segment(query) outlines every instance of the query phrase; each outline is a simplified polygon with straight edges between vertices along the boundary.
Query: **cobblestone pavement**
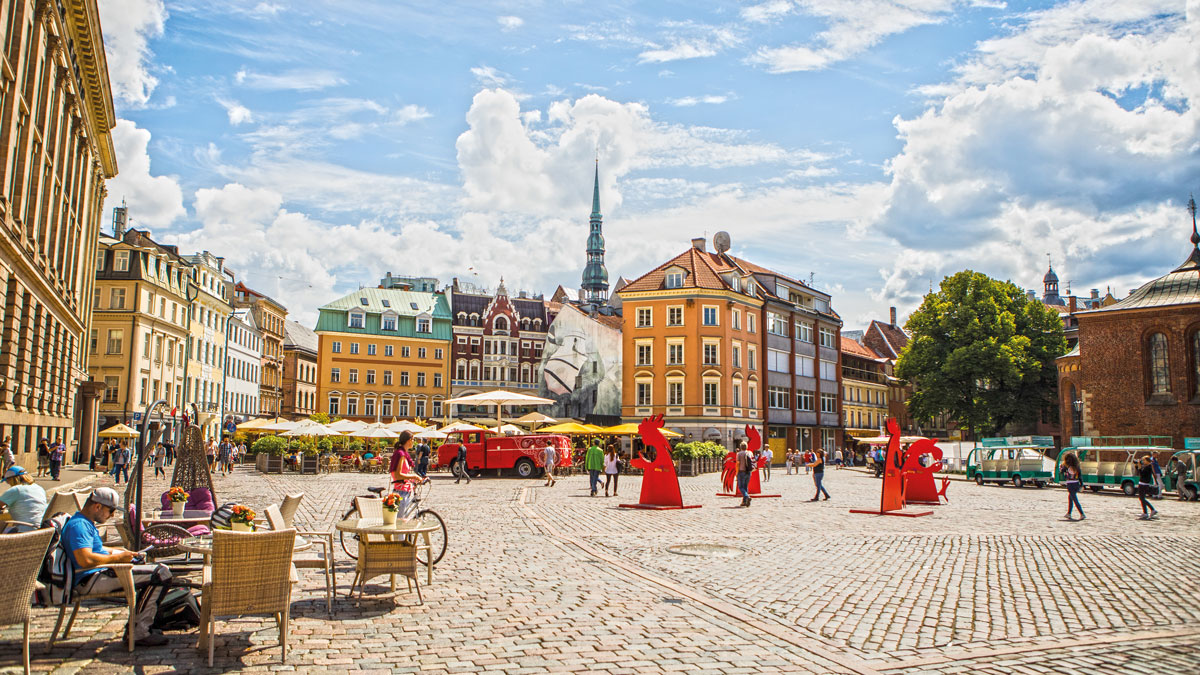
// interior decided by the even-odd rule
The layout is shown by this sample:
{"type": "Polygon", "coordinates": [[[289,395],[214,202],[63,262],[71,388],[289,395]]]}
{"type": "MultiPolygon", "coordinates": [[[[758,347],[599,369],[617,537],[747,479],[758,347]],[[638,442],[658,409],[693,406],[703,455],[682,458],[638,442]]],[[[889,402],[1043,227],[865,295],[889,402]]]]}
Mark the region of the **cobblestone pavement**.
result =
{"type": "MultiPolygon", "coordinates": [[[[339,597],[331,619],[325,612],[322,577],[304,570],[294,606],[288,664],[280,664],[273,622],[253,617],[219,623],[216,670],[523,672],[595,670],[604,672],[1029,673],[1200,672],[1200,504],[1160,500],[1160,521],[1139,522],[1136,498],[1083,494],[1088,520],[1066,522],[1064,490],[981,486],[957,482],[950,487],[951,504],[934,508],[934,516],[914,519],[849,514],[848,508],[869,506],[878,499],[879,482],[857,471],[829,471],[826,483],[834,499],[811,504],[812,479],[776,471],[763,488],[783,498],[755,500],[749,509],[736,508],[737,500],[717,497],[715,474],[682,480],[684,499],[704,508],[681,511],[633,511],[616,508],[638,495],[639,479],[622,476],[621,498],[588,498],[586,476],[571,476],[546,489],[540,482],[489,478],[458,486],[438,476],[429,502],[448,520],[450,548],[418,608],[415,594],[388,595],[381,577],[361,604],[339,597]],[[734,546],[730,557],[677,555],[667,548],[687,543],[734,546]]],[[[123,626],[117,607],[94,605],[79,617],[70,639],[45,651],[55,612],[35,609],[34,670],[63,672],[205,671],[194,633],[173,633],[169,646],[128,653],[116,644],[123,626]]],[[[365,486],[384,483],[380,475],[262,476],[247,467],[217,481],[218,502],[236,500],[261,508],[289,493],[305,492],[297,519],[304,528],[330,528],[365,486]]],[[[20,628],[0,626],[0,667],[17,662],[20,628]]],[[[338,582],[349,584],[353,565],[342,559],[338,582]]],[[[146,495],[158,495],[166,487],[162,481],[147,481],[146,495]]]]}

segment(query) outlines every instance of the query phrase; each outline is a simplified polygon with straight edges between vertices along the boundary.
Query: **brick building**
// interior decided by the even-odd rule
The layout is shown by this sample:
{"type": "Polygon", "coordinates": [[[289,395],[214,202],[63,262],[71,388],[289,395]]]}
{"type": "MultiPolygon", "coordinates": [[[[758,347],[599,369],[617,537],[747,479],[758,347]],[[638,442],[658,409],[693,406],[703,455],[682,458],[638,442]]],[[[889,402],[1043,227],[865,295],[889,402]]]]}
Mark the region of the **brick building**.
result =
{"type": "Polygon", "coordinates": [[[1200,436],[1200,235],[1196,231],[1194,202],[1189,204],[1193,216],[1192,251],[1181,266],[1135,290],[1129,297],[1109,306],[1076,314],[1079,324],[1079,342],[1076,348],[1058,360],[1061,420],[1070,421],[1070,435],[1173,435],[1176,447],[1182,447],[1184,437],[1200,436]]]}
{"type": "Polygon", "coordinates": [[[283,372],[283,396],[281,410],[281,415],[293,419],[303,418],[317,412],[317,388],[319,339],[315,332],[299,323],[290,320],[285,323],[284,330],[285,334],[283,346],[284,359],[283,372]]]}

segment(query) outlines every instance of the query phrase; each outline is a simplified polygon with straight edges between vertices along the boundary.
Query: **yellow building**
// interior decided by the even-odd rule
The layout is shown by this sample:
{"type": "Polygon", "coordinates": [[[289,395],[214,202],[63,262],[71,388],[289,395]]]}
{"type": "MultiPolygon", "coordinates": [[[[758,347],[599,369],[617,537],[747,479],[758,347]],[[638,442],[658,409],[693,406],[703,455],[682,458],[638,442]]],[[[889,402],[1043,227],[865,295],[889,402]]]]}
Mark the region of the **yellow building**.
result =
{"type": "Polygon", "coordinates": [[[261,361],[259,407],[260,414],[270,417],[278,416],[282,410],[284,373],[284,344],[287,310],[282,304],[263,294],[255,291],[238,282],[234,287],[233,305],[237,308],[245,308],[249,309],[262,338],[261,346],[262,350],[261,361]]]}
{"type": "Polygon", "coordinates": [[[390,421],[394,418],[426,418],[443,416],[443,401],[448,397],[451,330],[451,313],[444,294],[439,293],[377,288],[357,290],[321,308],[315,333],[319,336],[317,394],[319,410],[331,415],[367,421],[390,421]]]}
{"type": "Polygon", "coordinates": [[[197,289],[196,300],[189,306],[190,326],[187,351],[187,401],[195,403],[199,411],[199,424],[206,438],[218,438],[224,397],[226,352],[228,344],[226,337],[227,322],[232,312],[231,298],[233,283],[233,274],[224,268],[224,259],[205,251],[185,258],[191,265],[192,284],[197,289]]]}
{"type": "Polygon", "coordinates": [[[84,346],[91,317],[96,247],[105,192],[104,181],[118,173],[110,132],[115,120],[99,18],[94,0],[62,0],[58,2],[0,1],[0,26],[6,26],[0,58],[0,286],[6,299],[0,308],[0,436],[9,436],[19,464],[34,467],[36,443],[41,437],[65,441],[70,462],[77,448],[80,460],[86,461],[94,441],[101,386],[87,381],[89,356],[84,346]]]}
{"type": "MultiPolygon", "coordinates": [[[[124,207],[116,208],[114,236],[100,235],[96,262],[96,286],[93,299],[94,314],[89,343],[89,372],[93,380],[103,384],[103,398],[100,405],[101,426],[106,427],[119,422],[141,428],[144,407],[160,399],[167,400],[167,409],[182,409],[186,368],[186,345],[189,334],[188,308],[197,290],[191,283],[191,267],[178,253],[176,247],[157,244],[143,231],[123,229],[125,218],[124,207]]],[[[173,420],[166,419],[169,435],[175,424],[173,420]]]]}
{"type": "Polygon", "coordinates": [[[885,422],[888,415],[889,384],[887,374],[887,360],[857,341],[843,336],[840,343],[842,366],[842,408],[846,433],[853,438],[873,437],[885,432],[885,422]]]}

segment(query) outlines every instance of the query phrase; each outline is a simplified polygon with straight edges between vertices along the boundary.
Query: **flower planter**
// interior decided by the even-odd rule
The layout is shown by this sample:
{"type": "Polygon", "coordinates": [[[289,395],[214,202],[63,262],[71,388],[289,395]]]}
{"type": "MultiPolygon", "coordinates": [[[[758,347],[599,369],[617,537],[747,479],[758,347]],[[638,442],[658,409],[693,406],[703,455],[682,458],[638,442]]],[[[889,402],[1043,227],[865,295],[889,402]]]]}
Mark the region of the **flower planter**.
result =
{"type": "Polygon", "coordinates": [[[383,507],[382,512],[383,524],[388,525],[394,525],[397,518],[397,511],[383,507]]]}
{"type": "Polygon", "coordinates": [[[246,523],[242,522],[232,521],[231,524],[231,528],[233,531],[244,532],[253,532],[253,525],[250,523],[246,523]]]}
{"type": "Polygon", "coordinates": [[[176,518],[182,517],[186,504],[185,502],[176,502],[171,502],[171,508],[173,513],[176,518]]]}

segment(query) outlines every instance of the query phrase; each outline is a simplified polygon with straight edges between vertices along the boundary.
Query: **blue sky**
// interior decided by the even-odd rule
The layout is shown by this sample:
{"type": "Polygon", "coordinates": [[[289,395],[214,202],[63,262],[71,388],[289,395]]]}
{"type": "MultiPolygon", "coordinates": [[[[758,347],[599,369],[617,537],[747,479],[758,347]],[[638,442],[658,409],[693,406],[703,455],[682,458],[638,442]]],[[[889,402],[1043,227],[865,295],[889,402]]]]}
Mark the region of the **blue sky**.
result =
{"type": "Polygon", "coordinates": [[[110,184],[109,207],[125,198],[133,221],[165,242],[222,255],[249,285],[280,298],[299,321],[313,323],[316,307],[359,285],[373,285],[386,272],[462,279],[550,293],[558,284],[578,288],[595,158],[599,158],[610,276],[634,278],[687,247],[689,238],[729,230],[735,253],[828,290],[850,329],[886,315],[889,304],[908,312],[942,276],[969,267],[1030,287],[1040,284],[1048,252],[1074,292],[1111,285],[1118,296],[1184,259],[1189,226],[1182,205],[1200,183],[1200,0],[1080,0],[1059,4],[981,0],[755,0],[747,2],[443,2],[180,2],[104,0],[102,18],[119,119],[114,135],[121,172],[110,184]]]}

